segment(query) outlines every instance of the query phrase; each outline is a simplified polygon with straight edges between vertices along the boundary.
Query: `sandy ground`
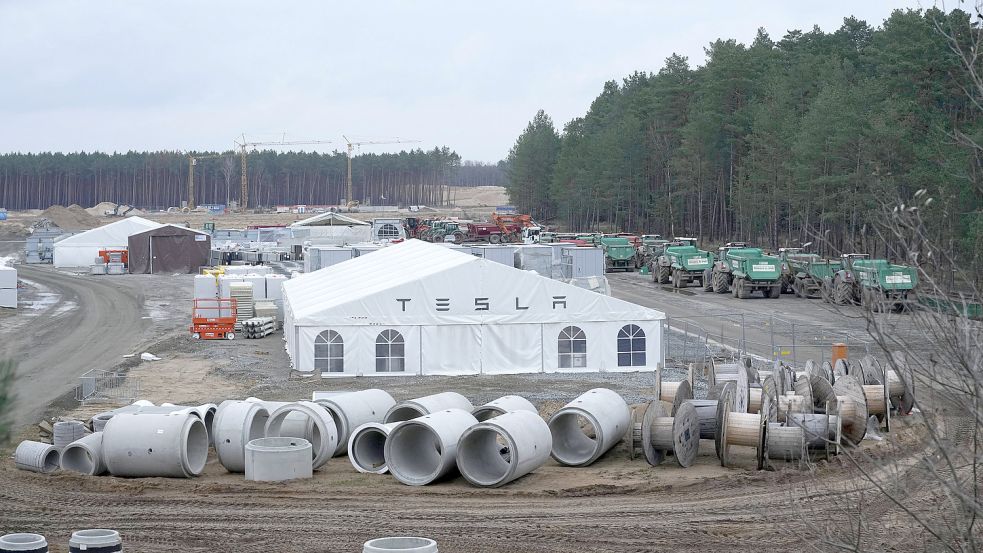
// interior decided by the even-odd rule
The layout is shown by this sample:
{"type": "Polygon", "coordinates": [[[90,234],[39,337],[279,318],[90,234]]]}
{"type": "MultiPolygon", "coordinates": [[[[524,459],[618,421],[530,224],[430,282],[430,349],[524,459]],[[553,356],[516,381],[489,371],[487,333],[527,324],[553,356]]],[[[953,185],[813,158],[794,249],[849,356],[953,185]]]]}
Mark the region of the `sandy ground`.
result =
{"type": "MultiPolygon", "coordinates": [[[[861,505],[867,524],[862,548],[876,550],[922,550],[923,537],[899,516],[898,508],[874,492],[845,456],[813,463],[804,472],[795,464],[776,464],[773,471],[755,471],[753,449],[737,447],[735,467],[721,468],[707,440],[695,466],[683,470],[670,460],[655,469],[640,460],[630,461],[623,442],[589,468],[564,468],[551,461],[531,474],[498,490],[475,489],[457,475],[423,489],[404,486],[387,476],[357,474],[344,456],[333,460],[310,481],[260,485],[224,471],[212,454],[203,476],[189,480],[89,478],[68,474],[41,475],[15,470],[11,461],[0,462],[0,531],[36,531],[47,535],[54,551],[62,551],[72,529],[107,526],[122,531],[128,550],[234,551],[359,551],[363,540],[388,535],[424,535],[438,540],[442,552],[493,552],[791,550],[808,549],[824,532],[843,533],[861,505]]],[[[399,400],[447,390],[460,391],[477,404],[508,393],[525,394],[547,416],[585,390],[599,385],[615,389],[633,404],[652,398],[652,375],[610,374],[399,378],[319,379],[290,374],[280,334],[260,340],[197,342],[187,336],[191,276],[80,276],[44,268],[30,268],[20,274],[38,285],[25,288],[22,299],[38,309],[0,312],[0,345],[22,356],[17,392],[29,400],[31,411],[17,416],[20,423],[34,423],[40,414],[81,419],[113,406],[108,404],[78,406],[70,391],[80,373],[92,368],[126,371],[139,396],[155,402],[200,403],[252,395],[274,400],[306,399],[313,390],[347,390],[382,387],[399,400]],[[122,356],[144,350],[163,358],[152,362],[122,356]],[[136,314],[119,315],[123,308],[136,314]]],[[[664,310],[672,317],[701,316],[717,321],[724,339],[735,332],[722,314],[744,311],[750,320],[769,314],[861,333],[864,323],[848,310],[841,314],[823,309],[818,302],[791,298],[742,301],[693,290],[683,293],[655,285],[640,274],[612,275],[613,295],[664,310]]],[[[913,468],[922,435],[921,417],[896,418],[889,440],[864,442],[864,452],[875,458],[899,460],[895,482],[908,504],[931,513],[940,502],[922,474],[913,468]]],[[[754,345],[768,344],[771,328],[751,325],[754,345]]],[[[18,438],[36,438],[37,428],[30,424],[18,427],[18,438]]],[[[965,441],[967,424],[955,424],[952,439],[965,441]]],[[[861,460],[861,468],[879,470],[872,462],[861,460]]]]}

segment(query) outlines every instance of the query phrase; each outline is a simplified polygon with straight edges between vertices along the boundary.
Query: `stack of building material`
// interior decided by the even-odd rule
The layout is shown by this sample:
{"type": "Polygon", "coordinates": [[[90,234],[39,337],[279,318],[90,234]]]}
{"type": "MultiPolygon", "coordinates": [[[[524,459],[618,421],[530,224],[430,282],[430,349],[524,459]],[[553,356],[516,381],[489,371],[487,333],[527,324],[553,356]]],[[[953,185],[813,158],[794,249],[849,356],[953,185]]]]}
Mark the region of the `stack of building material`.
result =
{"type": "Polygon", "coordinates": [[[272,274],[273,272],[272,268],[268,266],[254,265],[234,265],[225,267],[225,274],[231,276],[241,276],[249,274],[260,274],[258,275],[272,274]]]}
{"type": "Polygon", "coordinates": [[[262,338],[271,334],[275,331],[276,326],[275,317],[254,317],[242,321],[246,339],[255,339],[262,338]]]}
{"type": "Polygon", "coordinates": [[[273,302],[268,300],[254,301],[254,317],[271,317],[280,325],[282,320],[278,316],[278,310],[277,305],[273,302]]]}
{"type": "Polygon", "coordinates": [[[263,300],[267,299],[266,279],[266,275],[258,274],[246,274],[241,277],[243,282],[251,283],[253,287],[253,297],[254,301],[263,300]]]}
{"type": "Polygon", "coordinates": [[[276,308],[277,318],[279,322],[283,322],[284,316],[283,294],[282,287],[283,283],[289,280],[285,275],[272,274],[266,276],[266,299],[273,302],[276,308]]]}
{"type": "Polygon", "coordinates": [[[73,442],[82,438],[86,435],[86,428],[81,421],[59,421],[54,424],[53,431],[53,445],[60,451],[73,442]]]}
{"type": "Polygon", "coordinates": [[[229,297],[236,300],[237,318],[237,327],[241,327],[243,321],[254,317],[253,287],[251,283],[241,282],[234,282],[229,285],[230,293],[229,297]]]}
{"type": "Polygon", "coordinates": [[[107,266],[105,260],[101,257],[95,257],[93,263],[90,267],[90,275],[107,275],[107,266]]]}
{"type": "Polygon", "coordinates": [[[17,308],[17,274],[16,269],[4,266],[0,266],[0,308],[17,308]]]}
{"type": "Polygon", "coordinates": [[[553,278],[553,250],[550,246],[540,245],[526,245],[517,247],[515,256],[516,262],[515,267],[529,271],[534,271],[540,275],[547,278],[553,278]]]}
{"type": "Polygon", "coordinates": [[[126,267],[124,263],[118,262],[112,262],[107,264],[107,274],[112,275],[121,275],[126,273],[126,267]]]}

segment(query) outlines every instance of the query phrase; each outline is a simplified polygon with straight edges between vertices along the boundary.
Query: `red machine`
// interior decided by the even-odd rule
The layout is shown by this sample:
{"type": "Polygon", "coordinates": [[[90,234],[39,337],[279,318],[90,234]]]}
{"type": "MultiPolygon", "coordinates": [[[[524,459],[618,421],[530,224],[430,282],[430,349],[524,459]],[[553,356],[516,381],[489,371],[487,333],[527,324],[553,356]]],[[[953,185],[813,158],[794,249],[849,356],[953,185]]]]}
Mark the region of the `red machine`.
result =
{"type": "Polygon", "coordinates": [[[110,258],[111,254],[121,254],[121,261],[123,264],[128,266],[128,250],[125,249],[121,250],[110,250],[99,250],[98,256],[103,259],[104,263],[111,263],[110,258]]]}
{"type": "Polygon", "coordinates": [[[190,330],[193,339],[203,339],[207,340],[222,339],[232,340],[235,338],[234,329],[237,317],[237,309],[236,298],[222,298],[218,299],[204,298],[194,300],[193,306],[192,323],[190,330]]]}

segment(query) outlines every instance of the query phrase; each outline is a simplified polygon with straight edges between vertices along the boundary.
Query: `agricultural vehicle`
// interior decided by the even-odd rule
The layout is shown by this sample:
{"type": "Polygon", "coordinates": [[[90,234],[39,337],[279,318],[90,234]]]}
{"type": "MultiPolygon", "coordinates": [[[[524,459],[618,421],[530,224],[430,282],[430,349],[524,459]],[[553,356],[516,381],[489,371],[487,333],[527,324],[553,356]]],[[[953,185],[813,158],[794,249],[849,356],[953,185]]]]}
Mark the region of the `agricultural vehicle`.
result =
{"type": "Polygon", "coordinates": [[[653,280],[661,284],[666,284],[672,279],[673,287],[680,288],[688,286],[689,282],[703,281],[705,270],[713,263],[713,255],[709,252],[696,248],[696,238],[681,238],[677,237],[664,248],[663,254],[650,262],[650,270],[653,276],[653,280]]]}
{"type": "Polygon", "coordinates": [[[719,258],[714,264],[710,275],[712,290],[720,294],[730,290],[735,298],[748,299],[753,291],[760,291],[764,297],[777,299],[781,296],[782,260],[776,257],[767,255],[759,248],[751,248],[742,243],[729,243],[720,249],[719,258]]]}
{"type": "Polygon", "coordinates": [[[539,236],[539,242],[545,244],[560,242],[557,233],[551,232],[541,232],[539,236]]]}
{"type": "Polygon", "coordinates": [[[661,235],[656,234],[652,235],[641,235],[641,246],[639,252],[642,266],[649,265],[651,261],[664,253],[664,250],[669,241],[662,239],[661,235]]]}
{"type": "Polygon", "coordinates": [[[578,240],[582,240],[589,244],[593,246],[600,246],[600,240],[602,235],[599,233],[579,233],[574,236],[574,239],[578,240]]]}
{"type": "Polygon", "coordinates": [[[832,278],[831,299],[836,304],[859,303],[876,311],[888,306],[893,310],[903,309],[908,299],[908,293],[918,285],[917,273],[914,268],[901,265],[894,265],[883,259],[870,259],[867,254],[843,254],[842,259],[842,266],[832,278]]]}
{"type": "Polygon", "coordinates": [[[836,260],[823,259],[819,255],[811,253],[803,253],[800,248],[782,248],[778,251],[783,262],[783,279],[782,286],[783,292],[787,289],[792,291],[796,296],[810,299],[828,296],[827,283],[831,282],[836,273],[842,268],[841,262],[836,260]]]}
{"type": "Polygon", "coordinates": [[[634,247],[627,238],[610,236],[600,238],[601,247],[604,253],[606,272],[610,272],[616,269],[621,269],[627,271],[634,271],[636,268],[636,251],[634,247]]]}
{"type": "Polygon", "coordinates": [[[425,241],[436,242],[452,241],[456,243],[463,243],[467,237],[467,227],[462,227],[461,223],[449,221],[434,221],[427,229],[417,236],[425,241]]]}

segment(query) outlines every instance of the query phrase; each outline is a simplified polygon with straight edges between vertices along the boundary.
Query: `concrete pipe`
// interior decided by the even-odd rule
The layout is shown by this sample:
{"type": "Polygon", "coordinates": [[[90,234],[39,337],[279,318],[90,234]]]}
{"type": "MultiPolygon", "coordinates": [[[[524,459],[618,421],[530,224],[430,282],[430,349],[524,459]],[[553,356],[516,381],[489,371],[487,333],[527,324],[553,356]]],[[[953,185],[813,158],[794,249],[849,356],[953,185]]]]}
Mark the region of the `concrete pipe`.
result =
{"type": "Polygon", "coordinates": [[[116,413],[112,411],[100,413],[94,416],[90,419],[90,424],[93,432],[102,432],[106,424],[116,413]]]}
{"type": "Polygon", "coordinates": [[[92,552],[105,553],[115,553],[123,551],[122,541],[118,531],[107,529],[87,529],[74,531],[69,541],[69,549],[70,553],[92,552]]]}
{"type": "Polygon", "coordinates": [[[265,433],[266,437],[295,437],[304,438],[312,444],[312,468],[316,470],[326,464],[333,455],[337,447],[338,439],[337,428],[331,415],[325,408],[315,402],[302,401],[281,406],[271,413],[266,426],[265,433]],[[284,425],[292,414],[300,413],[305,416],[305,433],[300,436],[290,436],[284,425]]]}
{"type": "Polygon", "coordinates": [[[462,395],[455,392],[444,392],[410,400],[406,400],[398,403],[388,410],[384,419],[384,423],[400,422],[414,419],[429,414],[449,409],[460,409],[470,413],[474,408],[470,401],[462,395]]]}
{"type": "Polygon", "coordinates": [[[433,482],[450,472],[456,465],[457,448],[461,437],[467,429],[473,426],[478,422],[469,410],[455,409],[447,409],[406,421],[403,421],[393,428],[384,446],[384,457],[391,474],[402,483],[409,485],[425,485],[433,482]]]}
{"type": "Polygon", "coordinates": [[[311,460],[313,456],[311,443],[305,439],[293,437],[271,437],[252,440],[245,445],[245,479],[252,481],[267,481],[274,482],[298,479],[308,479],[313,477],[313,468],[311,460]]]}
{"type": "Polygon", "coordinates": [[[411,537],[389,537],[385,538],[380,538],[367,541],[363,545],[363,553],[438,553],[438,548],[435,541],[427,538],[411,537]]]}
{"type": "Polygon", "coordinates": [[[208,450],[208,435],[204,423],[195,415],[179,413],[165,414],[124,414],[115,415],[107,424],[103,433],[103,454],[106,466],[112,475],[128,477],[192,477],[200,474],[206,465],[208,450]]]}
{"type": "Polygon", "coordinates": [[[102,446],[103,436],[102,432],[95,432],[71,443],[61,452],[60,463],[63,470],[80,473],[84,475],[95,476],[104,474],[107,470],[104,460],[102,446]]]}
{"type": "MultiPolygon", "coordinates": [[[[310,422],[309,418],[302,412],[292,412],[283,422],[281,426],[281,436],[288,436],[303,437],[307,436],[309,432],[310,422]]],[[[271,414],[278,408],[291,404],[292,402],[265,401],[254,397],[249,397],[244,400],[245,402],[261,404],[271,414]]]]}
{"type": "Polygon", "coordinates": [[[348,452],[349,460],[356,470],[363,473],[383,474],[389,471],[385,459],[385,444],[391,432],[399,423],[367,423],[360,426],[353,431],[348,441],[348,452]]]}
{"type": "Polygon", "coordinates": [[[457,452],[457,466],[462,475],[473,485],[481,487],[499,487],[529,473],[543,465],[549,458],[552,447],[552,436],[548,425],[537,413],[527,410],[516,410],[484,421],[466,430],[459,440],[457,452]]]}
{"type": "Polygon", "coordinates": [[[393,407],[396,403],[390,394],[380,389],[370,389],[361,391],[338,394],[316,400],[315,402],[325,408],[333,418],[338,432],[338,440],[334,455],[342,455],[346,453],[350,436],[355,429],[367,423],[381,423],[389,409],[393,407]]]}
{"type": "Polygon", "coordinates": [[[162,403],[160,407],[166,407],[181,410],[186,409],[190,409],[197,413],[206,426],[208,432],[210,445],[214,444],[214,419],[217,412],[217,406],[212,403],[204,404],[196,406],[178,405],[167,403],[162,403]]]}
{"type": "Polygon", "coordinates": [[[253,440],[265,437],[266,424],[270,414],[262,404],[242,401],[229,401],[222,404],[215,417],[214,426],[215,447],[219,462],[230,472],[240,473],[245,471],[245,450],[246,444],[253,440]]]}
{"type": "Polygon", "coordinates": [[[597,388],[586,392],[565,406],[551,417],[549,424],[553,440],[553,448],[551,454],[559,463],[569,466],[584,466],[589,465],[620,441],[630,429],[631,415],[629,407],[622,397],[609,389],[597,388]]]}
{"type": "Polygon", "coordinates": [[[57,471],[59,468],[60,457],[59,452],[53,445],[34,441],[22,441],[15,450],[14,459],[16,468],[41,473],[51,473],[57,471]]]}
{"type": "Polygon", "coordinates": [[[473,409],[472,413],[479,422],[485,421],[492,418],[514,411],[526,411],[538,413],[536,408],[529,400],[517,395],[506,395],[473,409]]]}
{"type": "Polygon", "coordinates": [[[87,431],[83,422],[79,421],[60,421],[53,424],[53,444],[60,452],[71,443],[85,436],[87,431]]]}
{"type": "Polygon", "coordinates": [[[0,553],[17,552],[44,553],[48,553],[48,545],[44,536],[32,533],[13,533],[0,536],[0,553]]]}

